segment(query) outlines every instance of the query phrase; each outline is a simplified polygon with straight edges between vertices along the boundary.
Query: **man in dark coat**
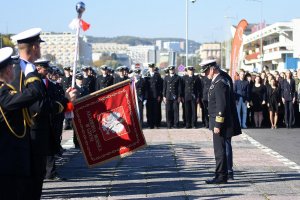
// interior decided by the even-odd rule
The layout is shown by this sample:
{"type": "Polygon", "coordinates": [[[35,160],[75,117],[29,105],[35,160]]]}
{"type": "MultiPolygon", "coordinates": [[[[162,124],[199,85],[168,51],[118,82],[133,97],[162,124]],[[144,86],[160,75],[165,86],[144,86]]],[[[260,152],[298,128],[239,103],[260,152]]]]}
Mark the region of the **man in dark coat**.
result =
{"type": "Polygon", "coordinates": [[[192,128],[190,127],[196,128],[197,126],[197,105],[199,102],[200,97],[201,99],[201,93],[202,89],[201,82],[199,77],[194,75],[194,67],[192,66],[188,66],[187,69],[187,75],[182,78],[182,89],[184,100],[185,108],[186,128],[192,128]]]}
{"type": "Polygon", "coordinates": [[[286,74],[286,79],[283,80],[281,85],[281,89],[282,101],[284,105],[285,111],[285,123],[287,128],[292,128],[292,125],[293,127],[295,121],[294,112],[294,106],[296,99],[296,88],[295,81],[292,77],[292,75],[291,71],[287,70],[285,74],[286,74]]]}
{"type": "Polygon", "coordinates": [[[83,80],[83,85],[87,87],[89,91],[89,93],[93,93],[95,90],[95,83],[96,81],[94,76],[88,74],[90,69],[91,68],[87,66],[83,66],[82,68],[83,80]]]}
{"type": "Polygon", "coordinates": [[[98,76],[96,82],[96,86],[95,91],[103,89],[109,86],[113,85],[114,78],[112,77],[114,76],[109,75],[108,72],[108,66],[106,65],[104,65],[100,67],[101,71],[102,74],[98,76]]]}
{"type": "Polygon", "coordinates": [[[212,82],[208,92],[208,101],[209,123],[209,129],[213,131],[213,138],[214,150],[216,162],[216,167],[215,174],[214,178],[206,181],[207,184],[220,184],[227,183],[228,177],[228,167],[227,163],[228,161],[226,151],[226,141],[229,140],[231,141],[231,137],[241,134],[241,128],[238,121],[236,108],[234,98],[233,92],[231,88],[232,86],[225,72],[221,71],[215,60],[209,60],[200,64],[202,68],[202,70],[209,79],[212,79],[212,82]]]}
{"type": "MultiPolygon", "coordinates": [[[[50,122],[50,114],[63,112],[68,100],[66,99],[61,102],[53,101],[48,95],[46,87],[47,83],[41,78],[28,79],[25,83],[23,77],[25,77],[30,73],[37,73],[35,65],[33,64],[40,56],[40,42],[44,42],[40,39],[41,28],[33,28],[20,33],[12,37],[13,40],[17,41],[20,57],[20,63],[15,68],[15,72],[16,76],[12,83],[13,86],[19,91],[23,91],[23,89],[30,86],[34,80],[39,81],[45,94],[44,98],[36,102],[30,106],[28,116],[32,124],[30,129],[31,149],[31,160],[32,184],[31,186],[32,200],[40,199],[42,191],[43,182],[46,169],[46,159],[49,152],[50,122]]],[[[70,100],[74,100],[76,90],[67,89],[65,94],[70,100]]]]}
{"type": "MultiPolygon", "coordinates": [[[[64,77],[62,79],[62,84],[61,82],[64,91],[65,91],[69,88],[71,87],[72,83],[71,67],[69,66],[64,66],[64,77]]],[[[68,130],[72,129],[72,127],[71,123],[72,119],[69,118],[65,118],[65,121],[64,130],[68,130]]]]}
{"type": "Polygon", "coordinates": [[[24,114],[29,111],[27,108],[37,101],[45,96],[45,94],[38,76],[32,72],[27,74],[25,81],[31,80],[32,84],[30,84],[28,88],[24,88],[22,91],[18,91],[10,84],[14,78],[14,67],[13,69],[14,60],[11,56],[13,52],[13,49],[9,47],[0,49],[0,134],[0,195],[0,199],[17,199],[23,200],[32,199],[31,192],[31,155],[29,127],[29,118],[24,114]]]}
{"type": "Polygon", "coordinates": [[[174,127],[175,128],[179,128],[179,106],[181,95],[181,80],[179,76],[175,73],[175,65],[174,67],[173,65],[168,67],[169,69],[169,75],[165,77],[163,84],[163,92],[164,102],[166,103],[166,107],[167,119],[166,118],[167,127],[170,128],[174,127]]]}
{"type": "Polygon", "coordinates": [[[126,75],[127,67],[125,66],[118,66],[120,67],[116,68],[117,73],[119,73],[115,76],[114,80],[114,84],[119,83],[128,79],[128,76],[126,75]]]}
{"type": "Polygon", "coordinates": [[[145,76],[145,80],[149,86],[147,93],[148,98],[147,99],[146,108],[147,122],[150,129],[157,128],[159,128],[160,124],[160,119],[158,118],[159,114],[159,107],[162,97],[162,90],[163,86],[162,83],[162,79],[159,73],[155,71],[155,64],[153,63],[148,64],[149,70],[146,77],[145,76]]]}
{"type": "Polygon", "coordinates": [[[211,84],[211,79],[209,79],[205,76],[203,76],[201,77],[202,93],[201,103],[202,111],[202,120],[203,124],[207,129],[209,126],[208,107],[208,94],[209,88],[211,84]]]}

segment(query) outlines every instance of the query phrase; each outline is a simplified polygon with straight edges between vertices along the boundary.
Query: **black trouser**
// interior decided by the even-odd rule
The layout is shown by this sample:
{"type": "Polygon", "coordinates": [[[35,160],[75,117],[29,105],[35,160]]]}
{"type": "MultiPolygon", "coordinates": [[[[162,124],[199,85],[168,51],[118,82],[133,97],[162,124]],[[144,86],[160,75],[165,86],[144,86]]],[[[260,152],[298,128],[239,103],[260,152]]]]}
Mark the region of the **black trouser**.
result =
{"type": "Polygon", "coordinates": [[[286,126],[291,127],[294,123],[295,119],[294,118],[294,105],[292,101],[285,101],[284,105],[285,109],[285,122],[286,126]]]}
{"type": "Polygon", "coordinates": [[[141,128],[142,128],[143,124],[143,101],[139,100],[138,101],[139,116],[139,120],[141,128]]]}
{"type": "Polygon", "coordinates": [[[185,100],[185,111],[186,123],[186,127],[191,127],[189,126],[195,127],[197,123],[197,104],[195,100],[185,100]]]}
{"type": "Polygon", "coordinates": [[[168,100],[167,99],[166,104],[167,120],[166,118],[167,125],[168,127],[173,126],[177,126],[178,128],[179,124],[179,104],[177,100],[168,100]]]}
{"type": "Polygon", "coordinates": [[[50,179],[54,177],[55,175],[56,177],[56,172],[55,157],[54,155],[50,156],[47,156],[46,171],[45,179],[46,177],[46,179],[50,179]]]}
{"type": "Polygon", "coordinates": [[[186,122],[185,111],[185,104],[186,103],[182,102],[182,114],[183,126],[186,126],[186,122]]]}
{"type": "Polygon", "coordinates": [[[46,169],[46,164],[47,156],[41,155],[33,155],[32,158],[32,200],[38,200],[41,198],[43,183],[44,177],[45,179],[46,169]]]}
{"type": "Polygon", "coordinates": [[[215,178],[219,180],[227,180],[227,175],[228,171],[227,166],[226,145],[226,138],[218,134],[213,133],[213,139],[214,151],[216,163],[215,178]]]}
{"type": "Polygon", "coordinates": [[[159,127],[159,103],[157,99],[158,98],[147,99],[146,109],[147,121],[149,127],[152,128],[155,126],[159,127]]]}
{"type": "Polygon", "coordinates": [[[226,151],[227,167],[227,169],[229,173],[233,173],[233,156],[232,151],[231,138],[227,138],[225,139],[226,151]]]}
{"type": "Polygon", "coordinates": [[[202,113],[202,124],[203,122],[206,127],[210,126],[209,125],[208,109],[208,102],[207,100],[203,100],[202,103],[203,103],[202,106],[203,104],[202,113]]]}
{"type": "Polygon", "coordinates": [[[31,193],[31,181],[29,177],[20,177],[4,176],[0,176],[0,199],[3,200],[27,200],[32,199],[31,196],[30,191],[31,193]]]}

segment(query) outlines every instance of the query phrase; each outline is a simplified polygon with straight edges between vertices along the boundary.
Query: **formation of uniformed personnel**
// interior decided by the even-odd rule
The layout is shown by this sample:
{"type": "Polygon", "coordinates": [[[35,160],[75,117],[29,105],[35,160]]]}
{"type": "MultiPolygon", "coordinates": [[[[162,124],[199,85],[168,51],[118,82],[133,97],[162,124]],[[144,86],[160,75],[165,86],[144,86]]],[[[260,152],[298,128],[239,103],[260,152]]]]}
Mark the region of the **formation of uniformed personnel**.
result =
{"type": "Polygon", "coordinates": [[[182,79],[182,87],[185,109],[185,114],[186,128],[197,127],[197,104],[198,104],[201,97],[202,88],[201,84],[200,79],[199,77],[194,75],[194,67],[192,66],[188,66],[187,69],[187,75],[183,76],[182,79]]]}
{"type": "Polygon", "coordinates": [[[13,53],[13,49],[9,47],[4,48],[0,49],[0,134],[0,195],[0,199],[31,199],[31,157],[30,136],[29,134],[31,122],[28,116],[28,107],[30,106],[36,101],[43,98],[45,94],[40,83],[36,83],[37,81],[33,81],[39,78],[32,72],[28,73],[27,76],[22,77],[24,81],[31,80],[32,83],[21,91],[9,84],[15,79],[15,74],[13,66],[15,60],[11,57],[13,53]]]}
{"type": "Polygon", "coordinates": [[[113,85],[114,81],[114,80],[113,76],[108,73],[108,66],[106,65],[104,65],[100,67],[101,73],[102,74],[98,76],[96,82],[96,86],[95,90],[97,90],[95,91],[103,89],[109,86],[113,85]]]}
{"type": "Polygon", "coordinates": [[[179,76],[175,73],[175,66],[169,66],[169,75],[165,77],[163,84],[163,95],[164,101],[166,104],[166,117],[167,127],[170,128],[175,127],[173,128],[178,128],[179,126],[179,106],[181,95],[181,80],[179,76]]]}
{"type": "MultiPolygon", "coordinates": [[[[30,132],[31,174],[31,188],[30,192],[32,196],[30,199],[40,199],[42,190],[43,181],[45,176],[47,155],[49,154],[50,142],[50,119],[51,115],[63,112],[68,99],[65,99],[61,102],[55,101],[49,97],[46,86],[47,83],[40,77],[38,78],[35,77],[24,82],[24,77],[28,76],[29,73],[34,73],[38,76],[35,65],[33,64],[40,56],[40,42],[44,42],[40,39],[41,28],[33,28],[20,33],[12,37],[13,40],[17,41],[20,58],[20,63],[14,67],[16,76],[12,83],[12,84],[17,90],[22,92],[25,88],[36,82],[40,84],[43,91],[45,91],[45,97],[33,103],[29,108],[29,112],[26,114],[30,120],[30,132]]],[[[76,90],[67,89],[65,93],[69,100],[74,100],[76,90]]]]}
{"type": "Polygon", "coordinates": [[[93,93],[95,90],[95,85],[96,81],[94,76],[90,75],[89,74],[90,67],[84,66],[83,68],[82,66],[83,81],[83,85],[87,87],[89,91],[89,93],[93,93]]]}
{"type": "Polygon", "coordinates": [[[162,99],[163,80],[158,72],[156,72],[154,63],[150,63],[148,66],[149,70],[146,76],[145,75],[145,80],[149,86],[147,97],[146,109],[147,123],[150,128],[153,129],[154,127],[157,128],[160,126],[159,112],[161,111],[160,107],[160,103],[162,99]]]}
{"type": "Polygon", "coordinates": [[[202,70],[209,79],[212,79],[211,85],[208,92],[208,102],[209,124],[209,128],[213,133],[213,139],[214,151],[216,162],[216,167],[215,174],[214,178],[205,181],[208,184],[222,184],[227,183],[228,177],[228,160],[226,152],[226,142],[231,141],[231,137],[241,134],[241,130],[237,116],[237,113],[230,81],[223,71],[220,69],[215,60],[209,60],[200,64],[202,68],[202,70]]]}

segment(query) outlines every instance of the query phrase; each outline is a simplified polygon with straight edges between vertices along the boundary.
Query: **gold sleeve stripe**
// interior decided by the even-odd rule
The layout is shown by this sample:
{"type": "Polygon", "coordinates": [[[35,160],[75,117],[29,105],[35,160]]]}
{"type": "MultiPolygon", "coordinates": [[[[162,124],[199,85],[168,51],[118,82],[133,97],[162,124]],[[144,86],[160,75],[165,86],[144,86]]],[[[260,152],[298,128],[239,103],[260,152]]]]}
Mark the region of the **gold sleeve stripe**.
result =
{"type": "Polygon", "coordinates": [[[64,106],[59,102],[57,101],[55,102],[59,105],[59,109],[58,113],[62,113],[64,110],[64,106]]]}
{"type": "Polygon", "coordinates": [[[41,79],[37,77],[30,77],[32,78],[28,78],[25,82],[24,84],[25,84],[26,87],[29,83],[31,83],[35,81],[39,81],[40,83],[41,79]]]}
{"type": "Polygon", "coordinates": [[[224,117],[217,116],[215,121],[219,123],[224,123],[224,117]]]}

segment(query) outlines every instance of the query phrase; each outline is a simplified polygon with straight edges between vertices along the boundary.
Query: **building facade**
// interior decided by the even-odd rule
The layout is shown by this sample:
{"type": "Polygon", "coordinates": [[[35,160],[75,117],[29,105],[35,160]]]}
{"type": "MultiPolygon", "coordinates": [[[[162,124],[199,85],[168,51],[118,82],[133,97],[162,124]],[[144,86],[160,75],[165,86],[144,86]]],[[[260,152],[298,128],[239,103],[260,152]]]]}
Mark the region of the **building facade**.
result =
{"type": "Polygon", "coordinates": [[[270,70],[274,70],[283,71],[287,69],[297,69],[299,65],[300,51],[300,19],[294,19],[289,22],[278,22],[255,31],[249,34],[244,36],[243,41],[243,48],[240,60],[241,60],[241,68],[251,71],[256,71],[260,72],[266,65],[270,70]]]}
{"type": "MultiPolygon", "coordinates": [[[[61,33],[43,32],[40,36],[45,42],[41,44],[41,53],[42,57],[52,58],[51,59],[52,63],[60,64],[64,66],[67,65],[71,66],[74,62],[75,50],[75,45],[76,35],[71,33],[61,33]]],[[[85,65],[90,65],[92,62],[92,49],[91,45],[87,42],[87,40],[85,36],[79,38],[79,55],[78,59],[80,64],[85,65]]]]}

